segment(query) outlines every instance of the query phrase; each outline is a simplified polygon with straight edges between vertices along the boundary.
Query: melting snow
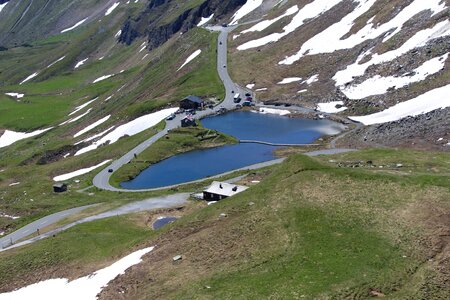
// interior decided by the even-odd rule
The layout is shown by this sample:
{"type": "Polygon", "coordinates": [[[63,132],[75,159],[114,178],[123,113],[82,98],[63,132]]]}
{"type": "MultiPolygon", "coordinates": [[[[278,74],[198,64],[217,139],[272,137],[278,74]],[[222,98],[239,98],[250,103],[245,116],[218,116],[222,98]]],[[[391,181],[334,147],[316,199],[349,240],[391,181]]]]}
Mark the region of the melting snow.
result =
{"type": "Polygon", "coordinates": [[[111,144],[116,142],[120,138],[124,136],[132,136],[152,127],[157,124],[163,120],[169,115],[174,112],[178,110],[178,108],[169,108],[157,112],[142,116],[134,120],[120,126],[115,129],[96,142],[91,145],[84,148],[80,150],[75,154],[76,156],[97,149],[101,145],[107,143],[111,144]]]}
{"type": "Polygon", "coordinates": [[[53,65],[61,61],[66,57],[64,56],[60,58],[49,65],[46,67],[49,68],[53,66],[53,65]]]}
{"type": "Polygon", "coordinates": [[[350,119],[360,122],[366,125],[378,124],[387,122],[396,121],[409,116],[414,116],[426,113],[438,109],[450,107],[450,85],[450,84],[440,88],[434,89],[413,99],[397,104],[383,111],[365,116],[360,116],[350,117],[350,119]]]}
{"type": "Polygon", "coordinates": [[[0,4],[0,13],[2,11],[5,6],[6,6],[8,2],[7,2],[3,4],[0,4]]]}
{"type": "Polygon", "coordinates": [[[97,168],[102,166],[110,162],[112,160],[106,160],[96,165],[91,167],[85,168],[75,171],[61,175],[57,176],[52,179],[55,181],[63,181],[82,175],[86,174],[97,168]]]}
{"type": "Polygon", "coordinates": [[[293,32],[298,28],[304,24],[306,20],[314,18],[327,11],[343,0],[316,0],[306,5],[293,17],[291,22],[283,28],[283,32],[279,33],[273,33],[262,38],[250,41],[241,45],[236,48],[239,50],[244,50],[261,46],[278,41],[285,36],[293,32]]]}
{"type": "Polygon", "coordinates": [[[74,144],[75,145],[76,145],[80,144],[84,142],[88,142],[98,138],[104,135],[115,127],[116,126],[113,126],[100,133],[85,139],[81,141],[74,144]]]}
{"type": "Polygon", "coordinates": [[[108,16],[110,14],[119,6],[120,2],[118,2],[114,3],[105,13],[105,16],[108,16]]]}
{"type": "Polygon", "coordinates": [[[256,92],[261,91],[266,91],[269,89],[267,88],[259,88],[255,90],[256,92]]]}
{"type": "Polygon", "coordinates": [[[86,59],[84,59],[78,62],[77,63],[74,68],[75,69],[76,69],[82,66],[88,59],[87,57],[86,59]]]}
{"type": "Polygon", "coordinates": [[[117,38],[121,35],[122,31],[123,30],[119,30],[115,35],[114,37],[117,38]]]}
{"type": "Polygon", "coordinates": [[[334,102],[322,103],[318,103],[317,106],[317,110],[327,113],[336,113],[344,111],[348,108],[347,107],[343,107],[344,103],[343,101],[332,101],[334,102]],[[338,105],[342,106],[339,108],[337,108],[338,105]]]}
{"type": "Polygon", "coordinates": [[[313,83],[318,81],[319,75],[317,74],[310,77],[310,78],[303,82],[306,83],[309,85],[313,83]]]}
{"type": "Polygon", "coordinates": [[[15,182],[8,185],[11,186],[9,187],[18,185],[21,183],[19,182],[15,182]]]}
{"type": "Polygon", "coordinates": [[[283,116],[291,113],[290,112],[289,110],[276,109],[264,107],[259,109],[259,113],[264,114],[274,114],[283,116]]]}
{"type": "Polygon", "coordinates": [[[110,75],[105,75],[98,78],[93,81],[93,83],[96,83],[102,81],[111,77],[115,75],[116,74],[108,74],[110,75]]]}
{"type": "Polygon", "coordinates": [[[396,58],[415,48],[425,46],[430,41],[437,38],[450,35],[450,21],[446,20],[437,24],[432,28],[423,30],[418,32],[401,46],[397,49],[381,54],[372,54],[371,59],[363,64],[360,63],[367,53],[363,53],[354,64],[347,66],[347,68],[336,73],[333,78],[336,82],[336,86],[340,86],[352,81],[354,77],[363,75],[369,66],[391,61],[396,58]]]}
{"type": "Polygon", "coordinates": [[[297,92],[298,94],[307,92],[307,89],[303,89],[297,92]]]}
{"type": "Polygon", "coordinates": [[[262,31],[264,30],[281,19],[287,16],[289,16],[295,14],[299,10],[297,5],[294,5],[294,6],[290,8],[282,15],[273,19],[269,20],[265,20],[260,22],[248,29],[241,32],[241,34],[244,34],[249,32],[262,31]]]}
{"type": "Polygon", "coordinates": [[[61,31],[61,33],[64,33],[72,30],[84,23],[87,19],[88,18],[86,18],[82,20],[77,23],[71,27],[68,28],[61,31]]]}
{"type": "Polygon", "coordinates": [[[91,130],[105,122],[112,116],[110,115],[107,116],[93,123],[85,128],[74,135],[74,139],[75,138],[91,130]]]}
{"type": "Polygon", "coordinates": [[[89,108],[87,111],[80,115],[74,118],[68,120],[64,122],[58,125],[60,126],[71,123],[75,122],[79,120],[88,114],[92,109],[93,108],[89,108]]]}
{"type": "Polygon", "coordinates": [[[288,84],[294,82],[296,82],[302,80],[302,78],[298,77],[293,77],[289,78],[285,78],[281,81],[276,84],[288,84]]]}
{"type": "Polygon", "coordinates": [[[78,299],[93,300],[97,299],[96,295],[102,291],[108,284],[112,280],[118,276],[124,274],[127,269],[141,262],[144,255],[152,251],[155,247],[149,247],[137,251],[130,254],[111,265],[95,272],[89,275],[69,282],[69,280],[64,278],[53,279],[45,280],[8,293],[0,294],[0,300],[13,299],[21,300],[24,299],[44,299],[48,300],[59,299],[74,300],[78,299]]]}
{"type": "Polygon", "coordinates": [[[399,77],[392,76],[384,77],[377,75],[357,85],[348,87],[342,90],[347,97],[351,99],[361,99],[367,97],[386,93],[389,89],[393,87],[396,89],[409,85],[409,84],[425,80],[427,77],[439,72],[444,66],[449,54],[450,53],[445,54],[445,55],[431,59],[426,62],[411,72],[415,75],[410,76],[409,73],[399,77]]]}
{"type": "Polygon", "coordinates": [[[6,130],[0,138],[0,148],[8,146],[16,142],[17,141],[31,137],[36,136],[49,130],[53,128],[54,127],[50,127],[50,128],[39,130],[34,131],[29,133],[16,132],[8,130],[6,130]]]}
{"type": "Polygon", "coordinates": [[[19,85],[21,85],[26,82],[32,79],[38,75],[40,73],[36,72],[32,74],[23,80],[19,85]]]}
{"type": "Polygon", "coordinates": [[[24,94],[17,93],[13,92],[8,92],[10,93],[5,93],[5,95],[6,95],[17,98],[18,99],[23,98],[24,96],[24,94]]]}
{"type": "Polygon", "coordinates": [[[246,88],[251,89],[253,89],[255,85],[256,84],[248,84],[247,83],[246,88]]]}
{"type": "Polygon", "coordinates": [[[188,57],[185,62],[181,65],[177,71],[179,71],[181,69],[191,61],[197,57],[197,56],[201,54],[202,51],[200,49],[198,50],[197,50],[188,57]]]}
{"type": "Polygon", "coordinates": [[[198,26],[201,26],[207,23],[213,18],[214,14],[209,15],[211,16],[204,18],[206,17],[202,17],[200,22],[196,25],[198,26]]]}
{"type": "Polygon", "coordinates": [[[354,10],[338,22],[326,29],[303,44],[300,50],[295,54],[281,61],[280,64],[290,65],[297,61],[304,56],[325,53],[331,53],[337,50],[350,49],[367,40],[373,39],[383,35],[392,30],[384,39],[383,42],[387,41],[402,29],[404,24],[417,14],[426,10],[430,10],[434,15],[446,9],[446,5],[440,0],[415,0],[401,11],[388,22],[376,27],[372,24],[368,24],[356,33],[344,39],[341,38],[350,31],[354,24],[355,20],[370,10],[377,0],[354,0],[359,4],[354,10]]]}
{"type": "MultiPolygon", "coordinates": [[[[19,216],[14,216],[1,213],[0,216],[0,217],[7,218],[15,220],[15,219],[19,219],[21,217],[19,216]]],[[[9,186],[11,186],[10,184],[9,186]]]]}
{"type": "Polygon", "coordinates": [[[75,110],[70,113],[69,116],[70,116],[76,113],[84,108],[93,102],[98,99],[98,98],[99,97],[95,98],[75,108],[75,110]]]}
{"type": "Polygon", "coordinates": [[[247,2],[233,15],[232,20],[230,23],[230,25],[236,25],[241,18],[242,18],[253,11],[257,8],[262,4],[263,0],[247,0],[247,2]]]}

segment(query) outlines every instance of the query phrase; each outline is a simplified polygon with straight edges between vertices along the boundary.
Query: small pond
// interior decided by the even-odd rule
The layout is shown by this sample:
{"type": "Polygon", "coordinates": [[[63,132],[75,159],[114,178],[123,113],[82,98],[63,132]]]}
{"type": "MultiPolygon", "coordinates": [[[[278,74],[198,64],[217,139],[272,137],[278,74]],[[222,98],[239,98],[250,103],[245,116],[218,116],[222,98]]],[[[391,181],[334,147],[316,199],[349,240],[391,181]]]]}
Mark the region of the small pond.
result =
{"type": "MultiPolygon", "coordinates": [[[[121,187],[128,189],[145,189],[163,187],[188,182],[223,173],[251,165],[275,159],[273,151],[279,147],[257,144],[243,144],[227,145],[220,147],[183,153],[169,158],[147,168],[131,181],[121,182],[121,187]]],[[[336,134],[343,130],[342,125],[328,120],[317,120],[293,118],[282,116],[249,112],[235,112],[217,116],[209,117],[202,120],[204,127],[224,132],[241,140],[255,140],[276,143],[288,143],[292,144],[311,143],[323,135],[336,134]]]]}
{"type": "Polygon", "coordinates": [[[153,229],[156,230],[164,226],[177,220],[177,217],[172,217],[168,216],[170,217],[161,217],[156,220],[153,224],[153,229]]]}

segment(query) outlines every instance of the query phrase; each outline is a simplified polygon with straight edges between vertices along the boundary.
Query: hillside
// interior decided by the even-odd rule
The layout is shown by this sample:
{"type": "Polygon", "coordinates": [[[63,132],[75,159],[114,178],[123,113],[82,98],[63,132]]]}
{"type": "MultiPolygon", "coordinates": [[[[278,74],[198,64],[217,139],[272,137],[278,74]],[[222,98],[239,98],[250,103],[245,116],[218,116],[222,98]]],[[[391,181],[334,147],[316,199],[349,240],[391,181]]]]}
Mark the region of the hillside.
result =
{"type": "Polygon", "coordinates": [[[450,119],[450,0],[105,0],[89,1],[47,0],[0,0],[0,299],[36,297],[39,289],[51,291],[51,297],[60,298],[50,279],[64,280],[68,292],[78,297],[77,285],[103,277],[103,281],[84,289],[86,298],[113,299],[241,299],[363,299],[386,296],[392,299],[445,299],[450,292],[449,277],[450,119]],[[185,172],[195,179],[139,190],[123,188],[122,183],[136,179],[151,167],[172,160],[179,162],[179,168],[164,168],[161,177],[183,177],[185,172]],[[210,205],[196,198],[213,180],[235,182],[250,187],[245,192],[210,205]],[[271,115],[266,121],[239,126],[237,118],[223,123],[221,129],[206,127],[204,117],[219,119],[219,115],[271,115]],[[197,111],[179,113],[180,100],[190,95],[198,96],[204,102],[197,111]],[[243,149],[205,163],[206,150],[243,149]],[[230,167],[235,161],[260,155],[265,159],[244,168],[230,167]],[[153,223],[166,215],[176,217],[178,221],[153,231],[153,223]],[[244,138],[226,131],[234,126],[243,132],[258,130],[258,138],[244,138]],[[67,191],[58,193],[53,190],[56,183],[67,183],[67,191]],[[223,166],[223,173],[208,171],[208,163],[223,166]],[[198,164],[188,155],[200,150],[198,164]],[[196,127],[179,128],[186,119],[196,127]],[[290,124],[305,120],[296,132],[290,124]],[[207,169],[201,177],[194,176],[200,168],[207,169]],[[266,140],[270,134],[281,140],[266,140]],[[99,276],[112,269],[118,272],[99,276]]]}

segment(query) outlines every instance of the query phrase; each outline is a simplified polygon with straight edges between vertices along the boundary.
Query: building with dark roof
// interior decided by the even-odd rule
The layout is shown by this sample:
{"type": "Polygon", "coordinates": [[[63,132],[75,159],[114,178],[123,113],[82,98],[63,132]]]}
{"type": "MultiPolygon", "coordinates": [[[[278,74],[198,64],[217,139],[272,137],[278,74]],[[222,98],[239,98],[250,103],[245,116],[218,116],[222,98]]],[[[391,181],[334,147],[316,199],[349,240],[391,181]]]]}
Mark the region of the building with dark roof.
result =
{"type": "Polygon", "coordinates": [[[180,108],[187,109],[198,109],[203,107],[204,103],[204,101],[200,98],[196,96],[191,95],[187,97],[186,97],[180,101],[180,108]]]}

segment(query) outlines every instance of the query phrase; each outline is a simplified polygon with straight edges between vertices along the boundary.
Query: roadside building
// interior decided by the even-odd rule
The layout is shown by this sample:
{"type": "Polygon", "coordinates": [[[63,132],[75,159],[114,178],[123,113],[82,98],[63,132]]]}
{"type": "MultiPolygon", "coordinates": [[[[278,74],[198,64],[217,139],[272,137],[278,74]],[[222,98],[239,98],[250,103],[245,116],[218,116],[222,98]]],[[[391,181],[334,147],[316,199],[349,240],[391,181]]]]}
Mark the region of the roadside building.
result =
{"type": "Polygon", "coordinates": [[[234,184],[230,184],[225,182],[222,182],[214,181],[207,189],[203,191],[203,199],[209,201],[216,201],[221,200],[225,198],[233,196],[248,189],[248,187],[234,184]]]}
{"type": "Polygon", "coordinates": [[[181,127],[186,127],[195,126],[197,125],[194,118],[190,113],[189,115],[185,116],[181,121],[181,127]]]}
{"type": "Polygon", "coordinates": [[[53,186],[53,191],[56,193],[61,193],[67,191],[67,184],[65,183],[55,183],[53,186]]]}
{"type": "Polygon", "coordinates": [[[191,95],[187,97],[186,97],[180,101],[180,108],[187,109],[202,109],[204,105],[204,101],[200,98],[196,96],[191,95]]]}

